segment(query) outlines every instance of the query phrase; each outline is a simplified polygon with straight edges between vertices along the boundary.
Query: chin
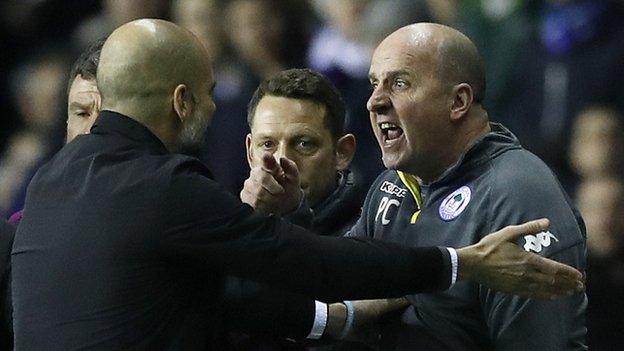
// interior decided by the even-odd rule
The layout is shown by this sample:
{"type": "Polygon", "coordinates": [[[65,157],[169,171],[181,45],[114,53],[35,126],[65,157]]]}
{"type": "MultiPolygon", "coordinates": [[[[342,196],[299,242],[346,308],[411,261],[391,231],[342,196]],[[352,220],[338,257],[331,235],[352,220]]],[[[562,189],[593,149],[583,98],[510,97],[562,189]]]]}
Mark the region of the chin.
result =
{"type": "Polygon", "coordinates": [[[382,155],[382,160],[384,165],[387,169],[391,169],[396,170],[401,168],[402,164],[401,159],[393,155],[382,155]]]}

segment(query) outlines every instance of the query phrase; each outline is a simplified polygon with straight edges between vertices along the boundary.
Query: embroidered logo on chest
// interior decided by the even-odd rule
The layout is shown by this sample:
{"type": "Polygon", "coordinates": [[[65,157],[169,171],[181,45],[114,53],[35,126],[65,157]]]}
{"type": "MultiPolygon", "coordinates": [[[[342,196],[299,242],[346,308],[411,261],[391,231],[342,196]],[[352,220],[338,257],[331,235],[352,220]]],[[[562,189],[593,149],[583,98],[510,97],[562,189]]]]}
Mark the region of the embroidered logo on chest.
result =
{"type": "Polygon", "coordinates": [[[467,186],[463,186],[456,190],[449,195],[444,199],[440,205],[439,210],[439,214],[441,219],[445,221],[450,221],[456,218],[464,211],[471,199],[471,189],[467,186]]]}

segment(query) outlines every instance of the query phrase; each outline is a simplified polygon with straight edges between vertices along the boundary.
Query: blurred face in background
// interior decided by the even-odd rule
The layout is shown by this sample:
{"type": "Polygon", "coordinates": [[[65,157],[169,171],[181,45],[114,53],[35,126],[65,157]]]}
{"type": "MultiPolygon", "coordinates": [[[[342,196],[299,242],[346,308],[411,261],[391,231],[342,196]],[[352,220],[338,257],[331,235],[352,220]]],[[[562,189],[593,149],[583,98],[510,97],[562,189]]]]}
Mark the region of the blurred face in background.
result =
{"type": "Polygon", "coordinates": [[[594,256],[601,257],[609,257],[615,255],[624,245],[624,184],[617,178],[593,178],[582,182],[578,189],[577,196],[577,203],[585,221],[587,232],[587,241],[590,253],[594,256]]]}
{"type": "Polygon", "coordinates": [[[213,62],[220,57],[223,49],[223,34],[221,22],[222,14],[214,0],[176,0],[172,6],[174,21],[178,24],[187,29],[197,36],[207,49],[213,62]]]}
{"type": "Polygon", "coordinates": [[[57,57],[44,57],[38,62],[28,66],[20,74],[18,78],[19,82],[16,88],[16,100],[20,115],[27,129],[40,132],[45,132],[54,128],[60,120],[58,114],[62,111],[63,107],[62,91],[67,72],[67,68],[63,60],[57,57]]]}
{"type": "Polygon", "coordinates": [[[317,10],[330,24],[335,29],[343,33],[346,38],[354,40],[358,38],[360,34],[360,21],[365,9],[369,4],[371,0],[342,0],[338,1],[332,0],[313,0],[312,3],[317,10]]]}
{"type": "Polygon", "coordinates": [[[113,21],[116,27],[125,23],[141,18],[162,18],[168,10],[169,2],[165,0],[105,0],[102,5],[104,10],[113,21]]]}
{"type": "Polygon", "coordinates": [[[95,79],[84,79],[81,75],[77,75],[74,79],[71,85],[68,96],[67,123],[67,130],[66,143],[71,142],[77,135],[84,134],[88,134],[99,113],[101,104],[101,98],[96,83],[95,79]]]}
{"type": "Polygon", "coordinates": [[[616,172],[621,171],[624,160],[624,135],[620,116],[613,110],[606,108],[597,107],[586,110],[579,115],[574,125],[570,148],[570,160],[573,167],[578,174],[583,177],[600,176],[604,176],[616,172]]]}
{"type": "Polygon", "coordinates": [[[258,60],[264,58],[275,58],[282,43],[280,42],[283,38],[284,24],[277,9],[271,8],[271,2],[266,0],[235,0],[228,3],[226,10],[226,15],[227,21],[230,25],[229,35],[232,43],[236,50],[247,60],[258,60]]]}
{"type": "Polygon", "coordinates": [[[276,158],[285,157],[293,161],[297,164],[301,179],[301,186],[305,193],[309,206],[314,206],[331,194],[337,185],[337,171],[348,168],[353,152],[345,158],[344,144],[352,141],[353,135],[347,135],[336,141],[325,123],[326,107],[310,100],[281,97],[267,95],[261,99],[256,108],[251,131],[246,140],[249,167],[260,166],[262,155],[266,152],[273,154],[276,158]]]}

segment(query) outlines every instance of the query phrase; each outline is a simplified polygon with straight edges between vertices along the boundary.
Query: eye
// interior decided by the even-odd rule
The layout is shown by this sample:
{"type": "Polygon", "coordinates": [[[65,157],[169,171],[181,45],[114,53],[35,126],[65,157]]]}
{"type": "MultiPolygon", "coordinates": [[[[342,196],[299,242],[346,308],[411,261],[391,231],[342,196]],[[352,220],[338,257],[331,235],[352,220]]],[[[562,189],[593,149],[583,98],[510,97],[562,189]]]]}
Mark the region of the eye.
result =
{"type": "Polygon", "coordinates": [[[397,78],[394,82],[395,87],[399,88],[400,89],[407,87],[408,85],[407,81],[403,80],[405,79],[397,78]]]}
{"type": "Polygon", "coordinates": [[[263,142],[262,142],[261,146],[266,150],[268,150],[272,149],[275,145],[275,143],[273,141],[267,140],[263,142]]]}
{"type": "Polygon", "coordinates": [[[307,153],[313,152],[316,148],[316,143],[312,140],[305,138],[301,138],[303,139],[298,139],[296,143],[296,147],[300,152],[307,153]]]}
{"type": "Polygon", "coordinates": [[[90,113],[84,111],[80,111],[76,113],[77,116],[83,118],[88,118],[90,117],[90,113]]]}

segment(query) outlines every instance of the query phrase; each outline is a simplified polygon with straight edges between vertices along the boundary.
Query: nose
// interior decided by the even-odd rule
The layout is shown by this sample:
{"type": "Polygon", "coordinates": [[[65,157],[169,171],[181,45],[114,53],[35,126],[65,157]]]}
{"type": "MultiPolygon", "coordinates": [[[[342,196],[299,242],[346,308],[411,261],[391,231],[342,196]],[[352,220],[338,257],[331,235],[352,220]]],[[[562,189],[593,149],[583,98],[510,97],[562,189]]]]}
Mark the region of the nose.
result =
{"type": "Polygon", "coordinates": [[[373,113],[382,114],[390,107],[391,103],[388,95],[381,86],[377,86],[373,91],[367,102],[367,109],[373,113]]]}
{"type": "Polygon", "coordinates": [[[274,153],[274,157],[278,160],[282,157],[289,158],[287,159],[293,160],[291,153],[286,143],[280,143],[280,144],[276,149],[274,153]]]}

